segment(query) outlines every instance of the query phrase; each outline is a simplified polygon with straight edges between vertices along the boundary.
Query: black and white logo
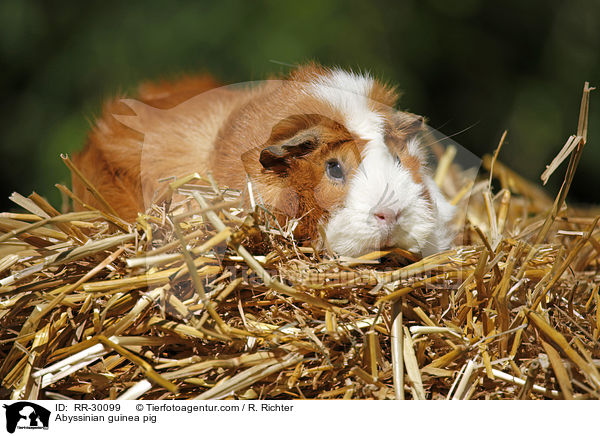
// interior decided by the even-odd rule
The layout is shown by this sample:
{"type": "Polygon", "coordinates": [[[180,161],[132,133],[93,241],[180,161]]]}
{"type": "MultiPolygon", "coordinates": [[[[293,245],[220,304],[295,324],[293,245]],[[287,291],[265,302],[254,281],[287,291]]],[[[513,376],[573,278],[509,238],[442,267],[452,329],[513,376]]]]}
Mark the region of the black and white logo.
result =
{"type": "Polygon", "coordinates": [[[6,428],[9,433],[14,433],[16,429],[48,429],[51,412],[43,407],[31,402],[22,401],[9,405],[4,405],[6,418],[6,428]]]}

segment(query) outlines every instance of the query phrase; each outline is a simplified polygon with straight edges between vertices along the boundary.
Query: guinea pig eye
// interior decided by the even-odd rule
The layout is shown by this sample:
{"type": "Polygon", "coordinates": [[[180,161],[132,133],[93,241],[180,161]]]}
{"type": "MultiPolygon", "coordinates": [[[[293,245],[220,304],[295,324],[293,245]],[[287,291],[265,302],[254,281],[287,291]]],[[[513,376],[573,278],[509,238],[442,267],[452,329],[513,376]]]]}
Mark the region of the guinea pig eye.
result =
{"type": "Polygon", "coordinates": [[[338,160],[333,159],[326,162],[326,172],[328,177],[336,181],[344,181],[344,173],[342,168],[338,160]]]}

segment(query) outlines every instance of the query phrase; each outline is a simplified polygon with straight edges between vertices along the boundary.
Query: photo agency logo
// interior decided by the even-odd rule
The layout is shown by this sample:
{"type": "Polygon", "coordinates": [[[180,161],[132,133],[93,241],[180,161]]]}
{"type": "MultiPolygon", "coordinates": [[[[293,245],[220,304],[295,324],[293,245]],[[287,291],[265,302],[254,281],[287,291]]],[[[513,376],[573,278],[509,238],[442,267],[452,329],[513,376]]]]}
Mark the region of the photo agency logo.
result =
{"type": "Polygon", "coordinates": [[[371,98],[364,90],[371,78],[348,75],[349,84],[358,79],[361,85],[344,89],[336,86],[345,82],[318,83],[284,80],[251,82],[212,89],[168,109],[160,109],[132,99],[120,100],[134,112],[127,115],[113,114],[119,122],[143,135],[140,159],[141,183],[145,207],[151,206],[168,183],[156,183],[168,175],[182,177],[196,172],[202,175],[211,173],[218,186],[225,186],[239,191],[246,208],[264,213],[266,225],[301,243],[313,244],[340,258],[356,258],[372,252],[400,250],[413,260],[439,253],[462,244],[461,236],[472,190],[482,160],[451,139],[425,124],[423,117],[395,109],[371,98]],[[243,97],[250,89],[268,99],[264,106],[251,106],[248,112],[227,118],[227,128],[223,128],[210,117],[194,126],[195,131],[182,134],[182,121],[191,113],[205,113],[215,101],[243,97]],[[199,135],[212,144],[202,151],[195,141],[199,135]],[[168,138],[177,138],[177,144],[172,145],[168,138]],[[171,147],[165,156],[165,143],[171,147]],[[181,174],[172,174],[175,167],[181,174]],[[205,136],[214,130],[213,137],[205,136]]]}
{"type": "Polygon", "coordinates": [[[49,427],[49,423],[51,412],[43,407],[31,402],[22,401],[7,405],[2,405],[5,409],[6,425],[7,432],[11,434],[15,432],[15,430],[33,430],[42,429],[47,430],[49,427]]]}

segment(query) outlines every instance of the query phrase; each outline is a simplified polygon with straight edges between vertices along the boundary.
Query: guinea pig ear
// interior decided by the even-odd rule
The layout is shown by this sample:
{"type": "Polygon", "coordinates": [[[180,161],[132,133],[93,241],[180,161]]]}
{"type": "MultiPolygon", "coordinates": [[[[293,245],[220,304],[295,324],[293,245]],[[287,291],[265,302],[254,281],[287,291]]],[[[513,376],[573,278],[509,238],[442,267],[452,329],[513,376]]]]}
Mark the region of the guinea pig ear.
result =
{"type": "Polygon", "coordinates": [[[269,146],[262,150],[260,153],[259,161],[264,169],[271,170],[280,173],[286,172],[289,167],[289,163],[286,157],[286,153],[282,146],[274,146],[269,146]]]}
{"type": "Polygon", "coordinates": [[[423,131],[425,126],[425,119],[423,116],[417,115],[407,112],[397,112],[394,117],[394,127],[404,135],[407,137],[411,137],[423,131]]]}
{"type": "Polygon", "coordinates": [[[259,160],[264,169],[276,172],[280,174],[287,173],[291,164],[294,159],[308,154],[316,148],[318,144],[318,138],[315,131],[310,130],[306,130],[298,133],[294,136],[285,140],[283,144],[273,145],[268,146],[261,150],[259,160]]]}

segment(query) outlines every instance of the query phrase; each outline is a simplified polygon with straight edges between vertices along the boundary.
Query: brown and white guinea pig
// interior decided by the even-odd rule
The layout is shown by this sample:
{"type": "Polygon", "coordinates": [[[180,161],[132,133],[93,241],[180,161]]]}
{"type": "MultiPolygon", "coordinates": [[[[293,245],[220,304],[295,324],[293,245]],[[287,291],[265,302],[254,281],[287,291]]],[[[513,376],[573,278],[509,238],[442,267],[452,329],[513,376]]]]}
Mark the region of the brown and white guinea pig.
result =
{"type": "MultiPolygon", "coordinates": [[[[329,246],[340,255],[354,256],[389,247],[400,247],[425,256],[448,248],[454,235],[450,225],[454,211],[430,176],[419,137],[425,125],[422,117],[393,109],[398,97],[394,90],[369,76],[310,64],[293,71],[286,80],[267,80],[255,86],[218,87],[210,78],[191,78],[173,84],[143,85],[136,100],[124,99],[110,102],[90,134],[86,149],[74,158],[78,166],[124,219],[132,220],[150,203],[161,179],[193,173],[211,173],[219,185],[244,190],[250,178],[256,198],[280,217],[300,218],[294,235],[301,240],[318,240],[322,226],[329,246]]],[[[94,203],[93,197],[74,179],[74,192],[88,203],[94,203]]]]}

